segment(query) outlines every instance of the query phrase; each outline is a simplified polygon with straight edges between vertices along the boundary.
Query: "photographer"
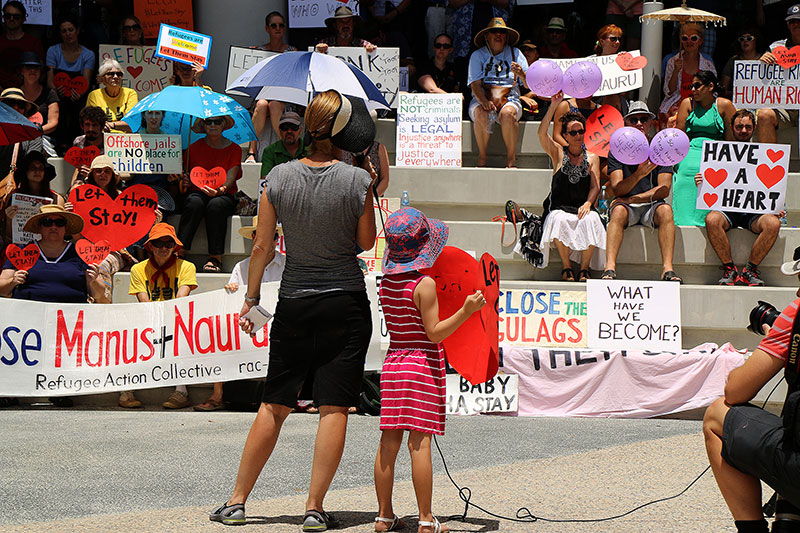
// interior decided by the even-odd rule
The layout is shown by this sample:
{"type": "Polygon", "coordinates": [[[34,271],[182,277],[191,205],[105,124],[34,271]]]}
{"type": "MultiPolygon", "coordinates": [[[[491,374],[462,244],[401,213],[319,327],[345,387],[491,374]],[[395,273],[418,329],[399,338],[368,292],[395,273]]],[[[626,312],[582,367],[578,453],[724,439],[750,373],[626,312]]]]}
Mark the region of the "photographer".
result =
{"type": "MultiPolygon", "coordinates": [[[[739,532],[768,532],[768,527],[762,511],[761,479],[780,494],[773,531],[797,531],[796,526],[788,528],[793,522],[780,520],[787,517],[787,511],[792,513],[791,504],[800,506],[800,478],[796,475],[800,461],[800,451],[785,439],[783,419],[748,403],[769,380],[785,367],[790,348],[790,342],[800,299],[800,289],[797,300],[786,307],[771,327],[762,327],[768,334],[744,364],[730,373],[723,398],[716,400],[706,411],[703,427],[706,446],[712,470],[721,492],[732,514],[739,532]]],[[[783,264],[781,270],[784,274],[793,275],[800,273],[800,246],[794,251],[794,261],[783,264]]]]}

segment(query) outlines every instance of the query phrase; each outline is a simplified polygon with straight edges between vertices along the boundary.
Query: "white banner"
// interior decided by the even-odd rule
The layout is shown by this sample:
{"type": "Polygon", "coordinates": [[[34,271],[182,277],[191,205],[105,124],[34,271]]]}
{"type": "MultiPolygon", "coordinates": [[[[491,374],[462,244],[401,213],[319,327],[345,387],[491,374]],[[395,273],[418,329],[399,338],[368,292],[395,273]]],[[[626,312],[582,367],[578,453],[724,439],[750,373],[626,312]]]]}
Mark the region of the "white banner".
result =
{"type": "MultiPolygon", "coordinates": [[[[399,48],[387,47],[380,47],[370,54],[362,47],[336,47],[330,46],[327,53],[336,57],[354,66],[363,72],[375,85],[382,94],[391,108],[397,108],[397,98],[400,79],[399,48]]],[[[308,51],[313,51],[315,47],[309,47],[308,51]]]]}
{"type": "Polygon", "coordinates": [[[325,19],[333,17],[337,7],[346,6],[350,8],[357,17],[359,14],[359,0],[288,0],[289,28],[320,28],[325,27],[325,19]]]}
{"type": "Polygon", "coordinates": [[[587,347],[587,308],[585,291],[540,290],[520,288],[501,290],[498,302],[499,320],[499,342],[504,344],[534,347],[587,347]]]}
{"type": "Polygon", "coordinates": [[[120,63],[123,73],[122,86],[136,91],[140,100],[150,94],[160,91],[170,84],[172,73],[172,61],[156,56],[156,46],[136,46],[103,44],[99,46],[100,64],[107,59],[113,59],[120,63]]]}
{"type": "Polygon", "coordinates": [[[121,134],[106,133],[104,137],[105,153],[111,160],[116,172],[122,172],[144,174],[179,174],[183,172],[182,165],[181,135],[121,134]]]}
{"type": "Polygon", "coordinates": [[[397,117],[396,138],[396,166],[431,167],[460,167],[462,162],[462,97],[461,93],[445,94],[400,93],[397,117]]]}
{"type": "Polygon", "coordinates": [[[11,206],[17,206],[18,209],[12,221],[12,239],[13,243],[23,244],[31,242],[35,240],[39,240],[39,235],[32,233],[23,231],[24,224],[33,216],[39,213],[39,206],[52,203],[50,198],[14,193],[12,196],[11,206]]]}
{"type": "Polygon", "coordinates": [[[469,415],[483,413],[517,412],[519,402],[519,379],[517,375],[499,373],[484,383],[474,386],[458,374],[447,374],[446,379],[446,415],[469,415]]]}
{"type": "Polygon", "coordinates": [[[783,208],[785,200],[790,152],[791,146],[774,144],[704,141],[702,149],[700,170],[703,180],[698,189],[696,207],[700,209],[747,213],[779,213],[783,208]]]}
{"type": "Polygon", "coordinates": [[[374,246],[369,250],[363,251],[358,257],[366,262],[368,272],[381,272],[382,266],[382,261],[385,249],[385,238],[382,220],[385,221],[391,214],[400,209],[400,198],[381,198],[379,204],[374,204],[374,216],[376,224],[376,241],[374,246]]]}
{"type": "MultiPolygon", "coordinates": [[[[568,59],[551,59],[551,61],[555,61],[564,72],[572,64],[584,61],[589,61],[597,64],[602,72],[603,80],[599,90],[595,92],[593,96],[602,96],[621,93],[642,87],[643,82],[642,69],[631,70],[627,71],[623,70],[616,61],[619,54],[598,56],[568,59]]],[[[641,54],[639,50],[629,52],[632,56],[637,57],[641,54]]]]}
{"type": "Polygon", "coordinates": [[[606,350],[668,350],[681,351],[682,344],[680,305],[680,283],[661,281],[648,282],[619,280],[587,280],[588,342],[590,347],[606,350]]]}
{"type": "Polygon", "coordinates": [[[769,64],[756,60],[748,61],[735,61],[733,76],[733,102],[736,107],[750,109],[767,108],[800,109],[800,64],[787,69],[777,64],[769,64]]]}
{"type": "MultiPolygon", "coordinates": [[[[278,54],[278,52],[267,51],[244,47],[235,46],[231,45],[229,50],[228,67],[225,87],[227,87],[250,68],[265,58],[278,54]]],[[[239,96],[247,96],[247,94],[240,91],[226,90],[227,94],[239,96]]]]}
{"type": "MultiPolygon", "coordinates": [[[[27,15],[25,24],[52,26],[52,0],[20,0],[25,7],[27,15]]],[[[3,7],[9,1],[5,0],[3,2],[3,7]]]]}
{"type": "MultiPolygon", "coordinates": [[[[238,313],[241,309],[243,294],[241,289],[233,294],[218,290],[163,302],[103,305],[79,304],[55,304],[0,298],[0,316],[4,317],[0,339],[0,396],[52,396],[86,394],[265,377],[268,363],[268,324],[254,338],[242,333],[238,325],[238,313]]],[[[366,363],[366,370],[379,370],[383,362],[378,328],[374,328],[366,363]]],[[[278,281],[261,285],[262,306],[273,313],[277,302],[278,281]]],[[[371,303],[373,324],[379,324],[374,277],[367,277],[367,289],[371,303]]]]}

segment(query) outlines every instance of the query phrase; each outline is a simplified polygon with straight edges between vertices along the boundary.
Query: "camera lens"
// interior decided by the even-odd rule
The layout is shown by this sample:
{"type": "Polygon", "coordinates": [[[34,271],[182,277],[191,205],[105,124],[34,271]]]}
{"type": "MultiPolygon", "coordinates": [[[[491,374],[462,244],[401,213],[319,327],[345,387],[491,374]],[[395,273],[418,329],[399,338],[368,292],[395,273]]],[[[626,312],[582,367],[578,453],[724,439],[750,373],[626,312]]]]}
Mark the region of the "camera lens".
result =
{"type": "Polygon", "coordinates": [[[747,329],[752,332],[761,335],[765,335],[763,328],[764,325],[772,326],[780,313],[772,304],[762,301],[758,301],[758,304],[751,311],[749,315],[749,324],[747,329]]]}

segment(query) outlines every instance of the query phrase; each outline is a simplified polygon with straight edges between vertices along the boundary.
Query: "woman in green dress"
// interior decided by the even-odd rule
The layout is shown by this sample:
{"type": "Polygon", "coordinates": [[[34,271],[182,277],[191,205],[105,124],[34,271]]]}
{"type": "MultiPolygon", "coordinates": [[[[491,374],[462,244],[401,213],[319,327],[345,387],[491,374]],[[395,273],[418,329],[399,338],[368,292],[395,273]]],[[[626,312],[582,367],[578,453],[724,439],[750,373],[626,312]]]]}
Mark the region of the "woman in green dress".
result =
{"type": "Polygon", "coordinates": [[[673,198],[672,202],[675,224],[685,226],[704,226],[707,210],[696,209],[697,189],[694,176],[699,172],[703,142],[707,140],[715,141],[732,140],[731,118],[735,112],[735,107],[730,100],[716,96],[718,82],[715,75],[709,71],[699,71],[693,77],[691,86],[692,96],[683,100],[680,105],[677,117],[677,127],[685,132],[690,140],[690,149],[686,157],[677,166],[677,170],[673,178],[673,198]]]}

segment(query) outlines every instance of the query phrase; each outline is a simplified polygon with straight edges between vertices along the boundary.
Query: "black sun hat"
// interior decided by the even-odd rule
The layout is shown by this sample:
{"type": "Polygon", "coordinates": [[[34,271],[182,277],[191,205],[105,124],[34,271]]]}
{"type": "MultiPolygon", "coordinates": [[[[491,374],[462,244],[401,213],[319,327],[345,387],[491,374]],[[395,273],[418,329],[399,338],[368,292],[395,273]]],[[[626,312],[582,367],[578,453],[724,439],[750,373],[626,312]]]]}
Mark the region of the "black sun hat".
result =
{"type": "Polygon", "coordinates": [[[376,127],[364,101],[357,97],[344,95],[336,91],[340,98],[340,105],[333,115],[330,133],[320,135],[312,138],[319,140],[330,138],[332,144],[342,150],[353,153],[364,152],[373,142],[376,135],[376,127]]]}

